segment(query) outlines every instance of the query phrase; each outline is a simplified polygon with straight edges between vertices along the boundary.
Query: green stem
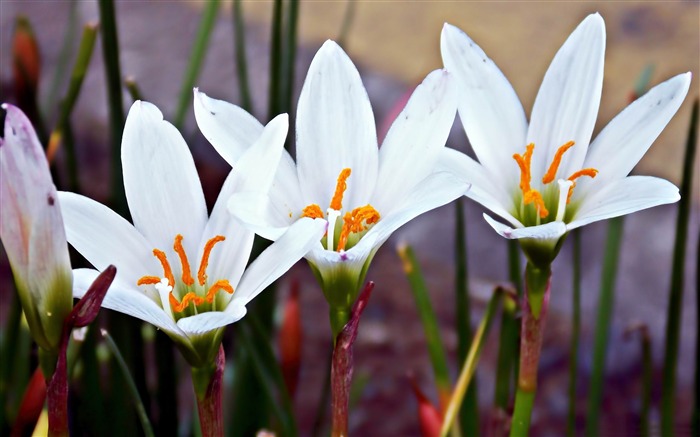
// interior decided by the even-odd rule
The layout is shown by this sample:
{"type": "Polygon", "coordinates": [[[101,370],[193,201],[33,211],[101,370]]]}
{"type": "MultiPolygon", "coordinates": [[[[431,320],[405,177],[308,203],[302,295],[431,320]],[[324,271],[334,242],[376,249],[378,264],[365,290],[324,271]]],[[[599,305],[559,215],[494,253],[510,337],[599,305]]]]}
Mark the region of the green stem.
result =
{"type": "Polygon", "coordinates": [[[596,437],[599,433],[599,424],[600,408],[602,401],[603,385],[606,355],[614,301],[615,282],[617,271],[620,248],[623,231],[623,218],[619,217],[610,220],[609,224],[607,242],[603,264],[603,270],[601,276],[601,290],[598,307],[598,312],[595,329],[592,370],[588,401],[588,413],[586,423],[586,437],[596,437]]]}
{"type": "Polygon", "coordinates": [[[221,345],[215,362],[205,366],[196,368],[192,367],[192,378],[198,409],[201,433],[203,437],[222,437],[224,434],[222,408],[222,397],[223,373],[225,362],[225,358],[223,347],[221,345]]]}
{"type": "Polygon", "coordinates": [[[181,129],[189,106],[193,95],[192,91],[202,66],[209,44],[210,35],[214,26],[220,4],[220,0],[209,0],[206,5],[202,15],[193,47],[189,57],[189,61],[182,84],[173,124],[179,129],[181,129]]]}
{"type": "Polygon", "coordinates": [[[577,229],[573,231],[573,281],[572,288],[573,292],[572,299],[572,326],[570,350],[569,377],[569,385],[568,390],[569,398],[568,411],[567,434],[572,437],[576,435],[576,402],[577,396],[576,391],[577,377],[578,354],[580,334],[580,316],[581,270],[581,230],[577,229]]]}
{"type": "Polygon", "coordinates": [[[551,278],[551,270],[550,266],[539,268],[528,262],[526,266],[525,275],[526,294],[523,299],[522,312],[520,356],[520,362],[516,397],[510,436],[514,437],[527,436],[529,432],[531,416],[537,387],[537,374],[550,292],[551,278]]]}
{"type": "Polygon", "coordinates": [[[333,344],[335,344],[337,337],[340,333],[349,320],[350,318],[351,311],[349,307],[330,307],[329,313],[330,319],[330,323],[332,332],[333,344]]]}
{"type": "Polygon", "coordinates": [[[247,59],[245,37],[245,27],[242,6],[242,0],[233,0],[233,10],[232,14],[234,23],[235,53],[235,59],[241,103],[241,107],[249,113],[253,112],[248,75],[247,59]]]}
{"type": "Polygon", "coordinates": [[[691,204],[693,200],[691,195],[694,170],[696,166],[695,156],[698,134],[698,101],[696,98],[693,107],[684,160],[683,178],[680,189],[681,198],[678,209],[669,301],[665,341],[664,367],[663,372],[661,406],[661,430],[663,436],[674,436],[675,400],[676,373],[678,361],[684,280],[685,254],[691,204]]]}

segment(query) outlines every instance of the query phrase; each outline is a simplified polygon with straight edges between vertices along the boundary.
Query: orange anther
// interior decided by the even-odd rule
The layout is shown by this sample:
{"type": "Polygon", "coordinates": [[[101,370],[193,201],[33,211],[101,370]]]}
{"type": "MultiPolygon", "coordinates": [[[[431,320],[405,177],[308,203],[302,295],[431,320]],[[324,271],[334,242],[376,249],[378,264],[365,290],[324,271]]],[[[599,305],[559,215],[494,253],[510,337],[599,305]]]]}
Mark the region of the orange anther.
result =
{"type": "Polygon", "coordinates": [[[206,271],[210,254],[215,244],[221,241],[225,241],[225,236],[218,235],[208,240],[205,246],[201,260],[198,272],[198,280],[200,285],[205,285],[207,278],[206,271]]]}
{"type": "Polygon", "coordinates": [[[323,213],[318,204],[311,204],[307,206],[302,210],[302,217],[307,217],[315,219],[322,218],[320,219],[324,218],[324,217],[323,213]]]}
{"type": "Polygon", "coordinates": [[[534,143],[531,143],[526,146],[526,152],[522,155],[517,154],[513,154],[513,158],[519,166],[521,172],[520,185],[521,191],[525,194],[530,191],[531,171],[531,160],[534,148],[534,143]]]}
{"type": "Polygon", "coordinates": [[[207,293],[205,298],[207,302],[212,303],[218,291],[223,290],[230,294],[234,294],[234,289],[230,284],[228,280],[218,280],[212,285],[207,293]]]}
{"type": "Polygon", "coordinates": [[[174,244],[173,248],[178,255],[180,259],[182,268],[182,280],[185,285],[190,286],[194,284],[194,280],[191,275],[190,267],[187,256],[184,249],[182,245],[183,236],[181,234],[177,234],[175,238],[174,244]]]}
{"type": "Polygon", "coordinates": [[[347,187],[347,180],[351,173],[351,168],[344,168],[340,173],[338,177],[336,186],[334,194],[330,203],[330,208],[339,211],[342,209],[342,203],[343,195],[347,187]]]}
{"type": "Polygon", "coordinates": [[[204,298],[201,297],[192,292],[187,293],[181,300],[179,303],[171,291],[169,298],[171,309],[175,312],[182,312],[188,307],[190,303],[194,303],[195,306],[197,306],[204,302],[204,298]]]}
{"type": "Polygon", "coordinates": [[[585,168],[575,172],[570,176],[569,176],[568,180],[574,182],[569,188],[567,196],[567,205],[570,201],[576,184],[575,180],[582,176],[587,176],[593,178],[595,178],[598,173],[598,170],[593,168],[585,168]]]}
{"type": "Polygon", "coordinates": [[[339,251],[344,249],[347,243],[347,240],[350,234],[364,231],[370,225],[379,221],[381,215],[370,205],[364,205],[366,206],[355,208],[353,211],[346,213],[343,219],[344,221],[339,239],[337,250],[339,251]]]}
{"type": "Polygon", "coordinates": [[[160,278],[156,276],[142,276],[137,282],[137,286],[144,285],[151,285],[156,284],[161,282],[161,278],[160,278]]]}
{"type": "Polygon", "coordinates": [[[164,273],[165,278],[168,280],[170,286],[175,286],[175,281],[172,270],[170,266],[165,253],[157,249],[153,249],[153,253],[160,262],[162,266],[164,273]]]}
{"type": "Polygon", "coordinates": [[[531,190],[524,194],[523,200],[524,204],[535,203],[537,207],[540,218],[545,218],[550,214],[545,206],[543,199],[540,193],[536,190],[531,190]]]}
{"type": "Polygon", "coordinates": [[[545,184],[551,183],[554,179],[564,154],[567,150],[574,146],[574,141],[570,141],[565,144],[559,147],[554,156],[549,168],[545,174],[542,179],[542,183],[545,184]]]}

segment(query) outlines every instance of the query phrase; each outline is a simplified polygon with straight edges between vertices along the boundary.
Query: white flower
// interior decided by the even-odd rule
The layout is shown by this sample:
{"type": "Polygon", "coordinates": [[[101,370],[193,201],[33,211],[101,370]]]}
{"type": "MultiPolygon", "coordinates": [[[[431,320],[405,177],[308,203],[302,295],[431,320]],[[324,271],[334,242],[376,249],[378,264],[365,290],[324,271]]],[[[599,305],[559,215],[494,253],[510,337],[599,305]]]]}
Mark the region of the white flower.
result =
{"type": "MultiPolygon", "coordinates": [[[[223,327],[242,318],[246,312],[245,305],[306,253],[325,230],[325,223],[319,220],[299,220],[293,231],[283,236],[266,250],[246,269],[255,234],[234,222],[226,206],[227,199],[237,190],[268,189],[275,173],[268,168],[279,161],[288,126],[287,115],[278,116],[267,125],[255,144],[244,153],[226,180],[209,219],[200,182],[189,149],[178,131],[162,118],[161,112],[152,104],[137,101],[130,110],[123,133],[122,156],[125,190],[134,225],[106,207],[86,197],[64,192],[59,193],[69,242],[99,271],[114,263],[118,272],[102,306],[145,320],[163,330],[176,342],[191,365],[198,366],[211,361],[218,351],[223,327]]],[[[97,270],[77,269],[74,273],[76,298],[81,296],[97,274],[97,270]]]]}
{"type": "MultiPolygon", "coordinates": [[[[435,167],[446,140],[456,112],[456,103],[448,85],[451,76],[443,70],[433,71],[416,89],[406,107],[393,124],[379,150],[377,143],[375,121],[368,97],[358,72],[350,59],[336,43],[328,40],[319,50],[311,64],[299,99],[297,112],[296,165],[289,155],[283,155],[270,196],[254,192],[234,194],[229,205],[234,215],[263,237],[274,240],[303,217],[317,217],[329,221],[329,231],[306,256],[332,306],[347,308],[352,304],[363,282],[370,261],[378,249],[396,229],[420,214],[443,205],[462,195],[469,187],[448,172],[436,172],[435,167]]],[[[223,157],[234,165],[238,155],[259,133],[260,125],[241,109],[195,91],[195,114],[201,130],[223,157]]]]}
{"type": "Polygon", "coordinates": [[[71,267],[60,208],[44,151],[30,122],[22,111],[15,106],[3,104],[6,114],[4,130],[4,138],[0,139],[0,238],[7,254],[14,276],[22,308],[33,338],[42,349],[57,350],[61,338],[64,320],[72,310],[71,277],[71,267]]]}
{"type": "Polygon", "coordinates": [[[679,199],[678,189],[668,181],[653,177],[628,175],[675,113],[686,95],[691,77],[690,73],[679,75],[655,87],[624,110],[589,144],[597,115],[602,88],[605,41],[604,20],[597,14],[591,14],[577,27],[555,56],[545,76],[534,104],[529,126],[517,94],[498,68],[471,39],[456,27],[446,24],[442,30],[441,48],[445,67],[454,75],[460,94],[458,108],[460,118],[479,162],[453,150],[445,150],[440,163],[474,185],[467,195],[507,221],[509,225],[502,224],[485,215],[486,220],[500,235],[512,239],[521,239],[522,244],[548,248],[548,256],[554,256],[562,236],[570,230],[592,222],[622,215],[658,205],[675,202],[679,199]]]}

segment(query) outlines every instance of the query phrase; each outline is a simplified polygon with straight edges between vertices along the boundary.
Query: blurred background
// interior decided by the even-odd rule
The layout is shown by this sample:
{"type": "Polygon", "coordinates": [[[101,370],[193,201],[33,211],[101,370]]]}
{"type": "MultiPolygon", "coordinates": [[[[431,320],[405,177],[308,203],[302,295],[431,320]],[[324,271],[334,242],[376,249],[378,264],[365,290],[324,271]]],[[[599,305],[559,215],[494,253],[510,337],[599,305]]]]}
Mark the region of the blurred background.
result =
{"type": "MultiPolygon", "coordinates": [[[[698,97],[700,64],[700,2],[581,2],[301,1],[300,5],[294,103],[313,54],[327,38],[339,41],[360,70],[374,108],[379,132],[385,131],[407,93],[431,71],[441,67],[439,40],[444,21],[462,28],[492,58],[510,80],[529,115],[537,90],[552,57],[576,25],[589,13],[600,12],[607,26],[607,46],[603,95],[596,133],[626,105],[639,75],[652,65],[651,86],[688,70],[694,74],[689,96],[634,172],[664,177],[679,185],[692,100],[698,97]]],[[[398,241],[413,244],[424,271],[455,377],[458,370],[455,355],[457,338],[454,329],[454,207],[450,205],[425,215],[401,229],[379,252],[367,278],[378,283],[363,319],[355,349],[356,378],[365,381],[349,422],[354,435],[419,435],[415,401],[405,374],[411,371],[432,398],[432,374],[422,327],[395,249],[398,241]]],[[[677,206],[669,205],[632,215],[625,222],[606,372],[606,389],[602,407],[603,431],[608,435],[634,435],[639,409],[641,366],[639,341],[625,339],[623,333],[631,324],[644,323],[649,327],[654,363],[654,382],[659,388],[677,206]]],[[[155,103],[172,122],[181,86],[204,5],[193,1],[116,1],[122,75],[133,77],[145,99],[155,103]]],[[[83,23],[100,20],[96,2],[3,1],[0,5],[0,74],[2,101],[13,101],[12,39],[18,15],[27,16],[34,30],[40,51],[42,75],[37,92],[40,109],[54,114],[56,104],[52,79],[64,53],[62,43],[71,23],[79,23],[70,56],[74,56],[83,23]]],[[[533,435],[561,435],[566,426],[566,395],[571,309],[570,240],[555,264],[551,307],[540,370],[541,385],[533,419],[533,435]]],[[[109,117],[102,52],[95,49],[72,119],[82,193],[104,202],[110,187],[109,117]]],[[[280,298],[284,300],[291,278],[299,282],[304,341],[299,388],[294,402],[302,436],[311,430],[327,365],[330,331],[327,319],[327,305],[305,262],[300,264],[280,282],[280,298]]],[[[508,281],[506,243],[481,219],[482,208],[465,200],[473,321],[478,321],[494,285],[508,281]]],[[[692,408],[694,356],[697,331],[696,282],[700,193],[696,177],[692,204],[683,307],[677,394],[678,417],[687,423],[692,408]]],[[[583,229],[582,324],[577,418],[584,422],[594,325],[607,223],[597,223],[583,229]]],[[[217,13],[207,53],[196,85],[210,96],[240,104],[235,65],[233,20],[230,2],[223,2],[217,13]]],[[[253,113],[266,123],[272,1],[242,2],[253,113]]],[[[197,130],[191,107],[186,113],[181,131],[193,150],[210,208],[229,168],[197,130]]],[[[480,410],[484,423],[492,412],[498,329],[493,330],[477,372],[480,410]]],[[[0,315],[6,320],[12,277],[3,251],[0,261],[0,315]]],[[[456,124],[448,146],[470,151],[460,124],[456,124]]],[[[59,189],[68,177],[59,171],[59,189]]],[[[124,90],[126,108],[133,101],[124,90]]],[[[65,157],[58,151],[58,168],[65,157]]]]}

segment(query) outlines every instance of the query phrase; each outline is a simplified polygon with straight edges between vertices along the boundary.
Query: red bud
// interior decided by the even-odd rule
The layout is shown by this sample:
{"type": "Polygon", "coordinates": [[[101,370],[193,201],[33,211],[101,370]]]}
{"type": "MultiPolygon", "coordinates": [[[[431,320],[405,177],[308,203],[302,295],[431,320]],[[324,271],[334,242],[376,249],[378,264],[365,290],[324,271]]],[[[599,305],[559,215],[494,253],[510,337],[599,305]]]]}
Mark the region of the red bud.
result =
{"type": "Polygon", "coordinates": [[[299,282],[295,278],[291,285],[290,294],[284,306],[281,325],[278,338],[278,345],[280,357],[280,364],[286,386],[291,398],[293,397],[297,387],[298,383],[300,368],[303,331],[300,316],[299,293],[299,282]]]}
{"type": "Polygon", "coordinates": [[[430,401],[425,395],[416,382],[414,377],[410,376],[408,377],[417,400],[418,404],[418,416],[422,437],[435,437],[439,436],[443,420],[442,414],[440,412],[430,401]]]}
{"type": "Polygon", "coordinates": [[[43,408],[46,397],[46,384],[44,376],[40,368],[37,368],[33,374],[27,386],[16,418],[11,433],[11,437],[18,437],[32,434],[43,408]]]}

